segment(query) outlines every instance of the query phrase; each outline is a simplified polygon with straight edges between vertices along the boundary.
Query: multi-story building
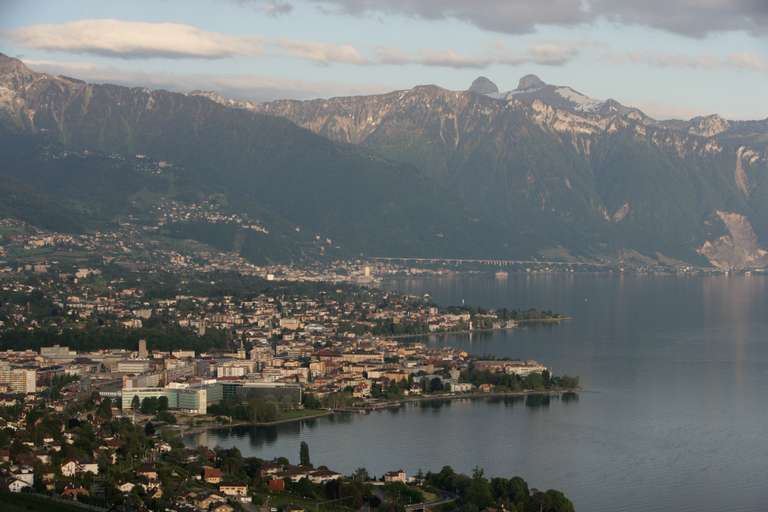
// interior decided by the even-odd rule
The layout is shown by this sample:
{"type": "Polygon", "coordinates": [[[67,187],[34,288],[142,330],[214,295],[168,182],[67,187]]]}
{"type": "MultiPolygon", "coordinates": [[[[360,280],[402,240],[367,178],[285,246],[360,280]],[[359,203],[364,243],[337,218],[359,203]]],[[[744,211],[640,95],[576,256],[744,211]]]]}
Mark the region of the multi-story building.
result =
{"type": "Polygon", "coordinates": [[[138,355],[139,359],[146,359],[148,356],[147,343],[146,339],[140,339],[138,345],[138,355]]]}
{"type": "Polygon", "coordinates": [[[36,371],[33,369],[13,368],[6,362],[0,360],[0,386],[5,386],[11,393],[22,393],[27,394],[36,392],[36,371]]]}
{"type": "Polygon", "coordinates": [[[69,349],[69,347],[57,345],[40,348],[40,354],[43,358],[59,362],[64,362],[73,361],[77,356],[77,352],[69,349]]]}
{"type": "Polygon", "coordinates": [[[127,410],[131,408],[135,396],[138,397],[139,403],[145,398],[155,398],[166,397],[168,400],[168,405],[169,409],[177,410],[197,414],[206,414],[207,410],[207,390],[203,387],[192,388],[188,387],[173,387],[124,388],[122,391],[122,409],[127,410]]]}
{"type": "Polygon", "coordinates": [[[149,360],[135,359],[137,360],[123,360],[117,363],[117,372],[126,373],[130,373],[139,374],[144,373],[150,370],[151,365],[149,360]]]}

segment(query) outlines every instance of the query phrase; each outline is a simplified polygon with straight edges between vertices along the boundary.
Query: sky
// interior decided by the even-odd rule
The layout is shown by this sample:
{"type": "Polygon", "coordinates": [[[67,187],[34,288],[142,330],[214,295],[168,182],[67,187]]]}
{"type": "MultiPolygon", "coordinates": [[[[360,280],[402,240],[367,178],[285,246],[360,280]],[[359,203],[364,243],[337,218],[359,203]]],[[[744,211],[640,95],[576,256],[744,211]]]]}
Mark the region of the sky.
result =
{"type": "Polygon", "coordinates": [[[0,0],[0,52],[22,59],[31,69],[102,83],[106,82],[187,92],[196,89],[213,90],[227,97],[260,101],[282,98],[308,98],[381,93],[428,83],[455,90],[465,90],[477,76],[488,76],[503,90],[514,90],[520,77],[532,72],[548,83],[567,85],[597,99],[612,98],[661,119],[717,114],[730,119],[762,119],[768,117],[768,0],[129,0],[0,0]]]}

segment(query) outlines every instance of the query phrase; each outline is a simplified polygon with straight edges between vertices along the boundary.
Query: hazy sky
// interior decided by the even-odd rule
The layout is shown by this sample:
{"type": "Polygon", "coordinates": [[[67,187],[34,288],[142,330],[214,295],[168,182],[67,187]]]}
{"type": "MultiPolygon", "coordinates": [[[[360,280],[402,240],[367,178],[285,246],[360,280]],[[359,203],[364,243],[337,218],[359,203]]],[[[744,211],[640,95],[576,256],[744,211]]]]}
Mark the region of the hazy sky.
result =
{"type": "Polygon", "coordinates": [[[568,85],[598,99],[613,98],[659,117],[684,117],[715,112],[730,118],[768,118],[768,0],[128,0],[0,0],[0,51],[23,60],[34,69],[101,82],[111,82],[177,90],[210,89],[231,97],[261,100],[286,97],[303,98],[381,92],[432,83],[451,89],[465,89],[477,75],[489,76],[502,90],[513,89],[521,76],[533,72],[549,83],[568,85]]]}

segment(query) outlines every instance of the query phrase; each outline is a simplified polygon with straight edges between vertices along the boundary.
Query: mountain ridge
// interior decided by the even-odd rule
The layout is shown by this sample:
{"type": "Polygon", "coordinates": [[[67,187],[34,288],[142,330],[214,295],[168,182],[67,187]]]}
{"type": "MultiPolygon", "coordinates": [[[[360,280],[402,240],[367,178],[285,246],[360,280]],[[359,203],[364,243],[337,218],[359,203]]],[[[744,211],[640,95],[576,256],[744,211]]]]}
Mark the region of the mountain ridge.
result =
{"type": "Polygon", "coordinates": [[[595,100],[569,87],[547,84],[537,77],[524,77],[521,89],[499,93],[481,79],[482,91],[451,91],[431,84],[383,94],[300,101],[284,100],[256,104],[231,101],[210,92],[175,93],[84,82],[32,72],[14,59],[0,57],[0,130],[50,135],[65,146],[123,153],[143,152],[184,165],[205,191],[224,191],[236,207],[246,209],[254,202],[278,215],[343,240],[350,251],[362,250],[370,254],[452,256],[599,258],[617,261],[636,254],[640,260],[678,260],[736,268],[768,264],[763,248],[768,240],[768,131],[761,121],[728,121],[716,116],[703,116],[687,121],[659,121],[613,100],[595,100]],[[387,238],[371,233],[380,227],[393,236],[387,238]],[[295,186],[300,198],[290,195],[295,186]]]}
{"type": "MultiPolygon", "coordinates": [[[[44,136],[67,148],[125,155],[146,154],[157,160],[173,162],[180,170],[176,180],[185,183],[185,195],[224,194],[232,209],[255,214],[268,210],[274,217],[342,246],[344,254],[398,255],[406,252],[423,256],[438,252],[455,255],[465,246],[465,255],[472,254],[473,247],[490,249],[487,235],[474,231],[474,222],[461,206],[453,209],[443,202],[452,195],[426,181],[411,167],[382,158],[362,148],[335,143],[287,120],[255,112],[225,107],[203,97],[105,84],[87,84],[31,71],[8,57],[0,62],[0,121],[0,132],[44,136]],[[410,222],[411,218],[422,219],[417,223],[410,222]]],[[[250,235],[257,246],[261,235],[250,235]]]]}
{"type": "Polygon", "coordinates": [[[717,265],[726,260],[751,266],[766,260],[753,254],[742,258],[712,254],[712,241],[719,236],[732,236],[719,211],[742,215],[762,245],[768,240],[765,208],[755,200],[766,193],[764,169],[768,160],[760,122],[727,121],[713,114],[682,122],[657,121],[636,108],[625,106],[614,100],[597,101],[567,86],[548,85],[538,77],[527,76],[515,91],[481,94],[474,91],[452,91],[434,86],[418,86],[408,90],[375,95],[302,101],[282,100],[258,104],[258,111],[286,118],[332,140],[366,146],[386,156],[418,167],[438,183],[448,186],[471,204],[480,202],[489,206],[485,213],[520,218],[550,232],[572,252],[616,254],[626,249],[652,256],[660,255],[700,262],[702,257],[717,265]],[[632,232],[635,239],[627,238],[626,228],[632,232]],[[675,186],[661,194],[671,181],[675,186]]]}

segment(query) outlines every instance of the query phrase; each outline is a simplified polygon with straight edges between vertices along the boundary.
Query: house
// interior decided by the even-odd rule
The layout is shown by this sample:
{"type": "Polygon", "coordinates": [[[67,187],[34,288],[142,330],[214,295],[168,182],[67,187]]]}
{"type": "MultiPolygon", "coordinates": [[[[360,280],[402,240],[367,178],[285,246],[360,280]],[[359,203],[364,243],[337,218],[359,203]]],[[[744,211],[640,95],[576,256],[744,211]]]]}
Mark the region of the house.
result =
{"type": "Polygon", "coordinates": [[[97,462],[80,462],[77,467],[77,472],[82,473],[91,473],[94,475],[99,475],[99,470],[97,462]]]}
{"type": "Polygon", "coordinates": [[[278,473],[283,470],[283,465],[275,463],[264,463],[260,470],[260,474],[262,478],[266,478],[267,476],[274,475],[278,473]]]}
{"type": "Polygon", "coordinates": [[[407,475],[404,470],[400,469],[401,470],[393,471],[384,474],[384,481],[389,483],[390,482],[398,482],[407,483],[407,475]]]}
{"type": "Polygon", "coordinates": [[[25,489],[33,487],[27,481],[14,478],[8,484],[8,488],[9,492],[16,493],[22,492],[25,489]]]}
{"type": "Polygon", "coordinates": [[[278,478],[271,478],[267,483],[268,488],[272,492],[283,492],[285,489],[285,480],[278,478]]]}
{"type": "Polygon", "coordinates": [[[145,464],[139,468],[136,472],[137,476],[142,476],[150,480],[155,480],[159,477],[157,471],[153,465],[145,464]]]}
{"type": "Polygon", "coordinates": [[[223,477],[223,473],[220,469],[209,466],[203,466],[203,478],[206,483],[213,484],[217,484],[221,483],[223,477]]]}
{"type": "Polygon", "coordinates": [[[165,442],[160,442],[156,444],[156,449],[161,453],[168,453],[172,451],[172,447],[169,443],[165,442]]]}
{"type": "Polygon", "coordinates": [[[310,469],[303,469],[300,467],[292,466],[287,468],[282,472],[274,476],[276,476],[283,479],[287,479],[294,483],[296,483],[309,476],[309,473],[313,471],[310,469]]]}
{"type": "Polygon", "coordinates": [[[311,482],[315,484],[323,484],[330,481],[340,479],[342,475],[333,471],[325,469],[326,470],[319,470],[309,473],[308,477],[311,482]]]}
{"type": "Polygon", "coordinates": [[[68,486],[62,491],[61,495],[62,497],[77,500],[78,497],[89,496],[88,490],[81,486],[76,487],[72,486],[68,486]]]}
{"type": "Polygon", "coordinates": [[[226,498],[214,493],[200,496],[196,498],[194,503],[196,507],[202,510],[209,510],[212,505],[226,502],[226,498]]]}
{"type": "Polygon", "coordinates": [[[124,482],[124,483],[117,485],[118,490],[121,492],[126,494],[131,492],[135,486],[135,484],[131,482],[124,482]]]}
{"type": "Polygon", "coordinates": [[[234,483],[221,483],[219,486],[219,492],[220,492],[227,496],[238,496],[240,497],[247,496],[248,492],[248,488],[247,484],[243,483],[234,483]]]}
{"type": "Polygon", "coordinates": [[[473,385],[469,383],[465,383],[451,382],[449,386],[450,391],[454,393],[462,393],[471,392],[473,388],[473,385]]]}
{"type": "Polygon", "coordinates": [[[79,473],[91,473],[94,475],[98,475],[99,471],[98,464],[94,462],[82,462],[69,458],[64,461],[60,466],[61,474],[65,477],[72,477],[79,473]]]}
{"type": "Polygon", "coordinates": [[[234,508],[230,505],[226,503],[222,503],[217,505],[210,509],[210,512],[234,512],[234,508]]]}
{"type": "Polygon", "coordinates": [[[60,470],[61,474],[65,477],[73,477],[77,472],[77,460],[69,458],[71,459],[65,459],[60,466],[60,470]]]}
{"type": "Polygon", "coordinates": [[[15,479],[20,480],[32,486],[34,482],[34,471],[32,467],[28,466],[21,466],[19,467],[13,467],[10,473],[10,476],[15,479]]]}

